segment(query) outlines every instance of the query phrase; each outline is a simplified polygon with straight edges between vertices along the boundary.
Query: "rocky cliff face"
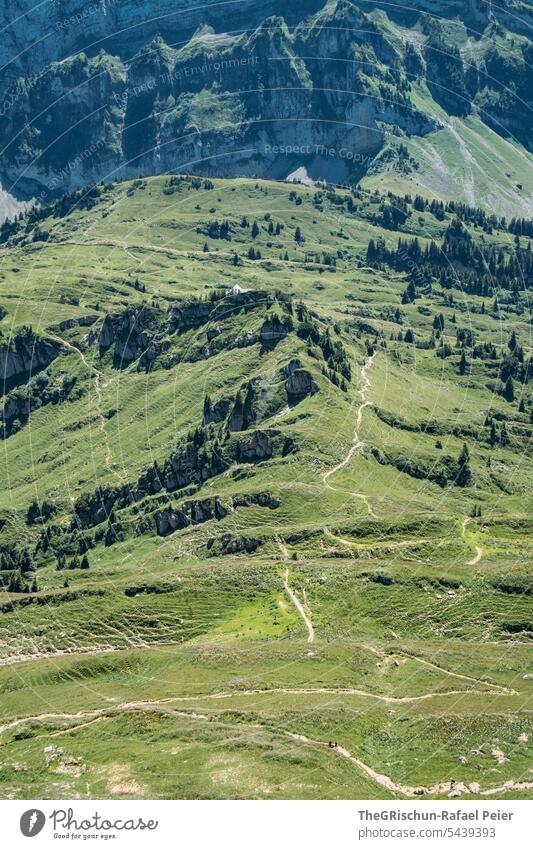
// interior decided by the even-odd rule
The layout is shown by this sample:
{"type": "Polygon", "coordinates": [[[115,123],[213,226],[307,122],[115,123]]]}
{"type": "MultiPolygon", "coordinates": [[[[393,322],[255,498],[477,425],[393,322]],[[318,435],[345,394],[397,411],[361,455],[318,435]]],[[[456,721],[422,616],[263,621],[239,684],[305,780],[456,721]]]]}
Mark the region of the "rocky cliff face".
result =
{"type": "Polygon", "coordinates": [[[28,379],[32,374],[36,374],[46,367],[53,361],[60,351],[60,345],[49,340],[42,339],[34,334],[31,330],[27,329],[20,332],[9,341],[3,343],[0,339],[0,379],[3,391],[7,391],[14,386],[28,379]]]}
{"type": "MultiPolygon", "coordinates": [[[[289,4],[276,0],[231,0],[222,4],[210,3],[202,5],[192,0],[52,0],[36,4],[29,0],[4,0],[0,9],[0,26],[2,30],[2,41],[0,45],[0,92],[4,92],[15,79],[37,73],[48,65],[82,51],[96,53],[102,48],[111,54],[131,59],[154,35],[161,34],[170,44],[182,44],[202,25],[209,25],[219,32],[239,32],[255,28],[267,17],[281,13],[289,23],[294,25],[323,6],[322,0],[294,0],[289,4]]],[[[408,26],[414,26],[421,11],[447,19],[458,18],[480,33],[492,18],[512,30],[527,34],[531,27],[532,11],[530,5],[503,0],[490,8],[489,4],[476,0],[419,0],[415,3],[393,4],[379,0],[360,0],[353,4],[368,13],[380,8],[393,20],[408,26]]]]}
{"type": "Polygon", "coordinates": [[[466,4],[433,0],[397,8],[381,2],[333,0],[320,10],[317,0],[298,0],[285,9],[279,0],[236,2],[200,7],[188,0],[96,0],[92,6],[77,0],[57,0],[32,8],[28,0],[3,4],[6,39],[0,51],[5,68],[0,77],[4,93],[0,139],[3,151],[0,173],[2,184],[18,201],[36,197],[44,204],[62,192],[92,181],[178,170],[220,175],[255,174],[283,179],[301,166],[314,180],[354,181],[364,174],[390,135],[423,135],[440,126],[439,107],[451,115],[465,116],[474,111],[497,132],[516,135],[523,144],[530,145],[531,123],[527,116],[532,82],[532,43],[518,31],[527,27],[528,9],[514,19],[505,1],[490,13],[486,4],[473,0],[466,4]],[[436,107],[425,112],[414,87],[423,88],[436,107]]]}
{"type": "Polygon", "coordinates": [[[98,335],[97,340],[101,355],[113,346],[113,361],[116,368],[124,368],[148,349],[153,339],[152,332],[158,317],[155,311],[144,307],[132,307],[114,316],[107,315],[104,319],[98,335]]]}
{"type": "MultiPolygon", "coordinates": [[[[0,50],[0,61],[5,70],[2,76],[2,92],[8,83],[20,76],[28,76],[53,62],[61,60],[82,50],[95,53],[103,48],[111,54],[130,58],[153,36],[160,33],[171,43],[179,44],[191,36],[200,25],[208,24],[222,31],[238,31],[256,26],[266,17],[282,10],[286,5],[277,0],[235,0],[221,4],[214,3],[200,4],[192,0],[51,0],[36,4],[30,0],[5,0],[0,9],[0,24],[3,34],[0,50]]],[[[297,20],[322,4],[306,0],[293,0],[289,13],[297,20]]]]}

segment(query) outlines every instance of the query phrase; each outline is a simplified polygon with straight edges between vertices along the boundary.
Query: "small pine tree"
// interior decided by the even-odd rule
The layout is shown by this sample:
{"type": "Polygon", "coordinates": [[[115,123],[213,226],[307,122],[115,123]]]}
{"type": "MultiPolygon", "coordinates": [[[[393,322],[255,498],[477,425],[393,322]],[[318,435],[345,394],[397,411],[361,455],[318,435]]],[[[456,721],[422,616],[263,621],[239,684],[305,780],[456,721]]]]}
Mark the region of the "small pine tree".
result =
{"type": "Polygon", "coordinates": [[[513,381],[511,376],[509,376],[505,384],[503,393],[505,398],[508,402],[512,402],[514,399],[514,386],[513,381]]]}
{"type": "Polygon", "coordinates": [[[505,422],[504,422],[501,429],[500,434],[499,442],[501,447],[504,447],[509,444],[509,437],[505,422]]]}
{"type": "Polygon", "coordinates": [[[254,239],[259,235],[260,231],[258,224],[256,220],[254,220],[251,231],[251,235],[254,239]]]}
{"type": "Polygon", "coordinates": [[[467,446],[465,442],[458,459],[458,472],[456,478],[456,484],[462,487],[466,486],[471,482],[472,476],[470,465],[470,458],[467,446]]]}
{"type": "Polygon", "coordinates": [[[414,282],[410,281],[407,287],[402,296],[402,304],[406,304],[414,302],[416,295],[416,288],[414,282]]]}
{"type": "Polygon", "coordinates": [[[82,557],[81,564],[81,569],[88,569],[90,565],[89,560],[86,554],[82,557]]]}
{"type": "Polygon", "coordinates": [[[9,579],[7,591],[17,593],[24,592],[26,589],[26,584],[22,577],[21,573],[17,570],[12,573],[9,579]]]}
{"type": "Polygon", "coordinates": [[[35,567],[34,567],[31,555],[28,549],[25,549],[22,553],[20,560],[21,572],[35,571],[35,567]]]}
{"type": "Polygon", "coordinates": [[[461,358],[459,364],[459,373],[462,377],[465,374],[467,366],[468,365],[464,351],[462,351],[461,358]]]}

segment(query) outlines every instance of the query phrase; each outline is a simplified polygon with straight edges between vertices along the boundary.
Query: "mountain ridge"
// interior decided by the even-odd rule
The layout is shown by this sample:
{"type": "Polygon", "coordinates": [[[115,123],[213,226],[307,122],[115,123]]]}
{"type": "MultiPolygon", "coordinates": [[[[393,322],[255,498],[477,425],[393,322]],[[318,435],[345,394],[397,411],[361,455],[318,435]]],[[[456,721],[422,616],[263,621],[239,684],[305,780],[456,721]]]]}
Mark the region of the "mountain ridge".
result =
{"type": "MultiPolygon", "coordinates": [[[[473,36],[463,20],[437,19],[421,11],[410,17],[410,29],[385,16],[385,4],[357,4],[336,0],[289,27],[283,17],[269,17],[242,33],[230,34],[202,26],[177,50],[155,33],[127,59],[101,51],[94,55],[78,53],[13,84],[5,95],[0,176],[5,189],[19,201],[44,200],[81,185],[117,176],[130,177],[182,169],[212,175],[259,175],[281,179],[303,166],[311,178],[337,183],[356,182],[379,168],[384,151],[397,173],[405,172],[415,183],[424,158],[414,141],[430,138],[438,159],[459,138],[453,166],[463,177],[454,181],[449,197],[473,178],[475,191],[465,201],[484,204],[483,140],[479,134],[476,151],[466,149],[462,122],[479,121],[481,132],[509,165],[500,170],[505,200],[499,212],[528,215],[533,192],[512,182],[514,151],[505,149],[500,138],[522,151],[529,162],[532,42],[488,16],[484,29],[473,36]],[[271,146],[314,151],[312,155],[269,155],[271,146]],[[458,135],[451,122],[460,121],[458,135]],[[469,168],[470,156],[477,165],[469,168]]],[[[435,194],[447,195],[443,184],[436,175],[435,194]]],[[[420,188],[432,190],[427,168],[420,188]]],[[[308,5],[293,8],[295,20],[305,11],[308,5]]],[[[485,203],[492,209],[497,192],[485,203]]]]}

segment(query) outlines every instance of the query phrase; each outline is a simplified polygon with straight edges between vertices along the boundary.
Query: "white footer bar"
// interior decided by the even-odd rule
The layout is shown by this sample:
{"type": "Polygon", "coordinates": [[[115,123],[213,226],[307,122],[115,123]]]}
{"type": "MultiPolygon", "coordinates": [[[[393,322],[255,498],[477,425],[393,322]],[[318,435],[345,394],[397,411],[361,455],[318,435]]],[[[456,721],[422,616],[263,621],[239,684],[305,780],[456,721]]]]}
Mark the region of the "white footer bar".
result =
{"type": "Polygon", "coordinates": [[[360,849],[402,849],[419,845],[449,849],[482,846],[486,849],[520,849],[533,846],[533,802],[509,800],[478,802],[456,800],[447,802],[421,801],[169,801],[62,801],[0,801],[3,845],[7,847],[30,846],[36,849],[62,845],[134,847],[174,847],[227,849],[322,849],[326,847],[356,847],[360,849]]]}

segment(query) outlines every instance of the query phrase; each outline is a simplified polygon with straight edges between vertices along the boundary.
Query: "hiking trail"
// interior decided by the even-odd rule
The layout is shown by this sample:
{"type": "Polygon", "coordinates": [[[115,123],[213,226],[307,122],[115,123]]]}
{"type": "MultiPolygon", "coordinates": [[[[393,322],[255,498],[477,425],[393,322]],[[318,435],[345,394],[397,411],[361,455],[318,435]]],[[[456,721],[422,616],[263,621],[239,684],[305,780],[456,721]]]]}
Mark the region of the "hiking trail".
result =
{"type": "MultiPolygon", "coordinates": [[[[359,436],[359,430],[361,426],[364,409],[372,405],[372,401],[368,400],[366,396],[371,386],[367,373],[373,362],[375,354],[369,356],[367,361],[361,370],[361,376],[363,380],[363,384],[361,388],[358,392],[361,398],[361,403],[358,408],[352,443],[344,458],[335,466],[324,474],[322,479],[327,488],[336,491],[345,491],[332,485],[329,481],[331,477],[346,466],[355,454],[359,453],[364,448],[364,443],[359,436]]],[[[370,515],[376,517],[369,499],[365,494],[356,492],[349,492],[349,494],[362,500],[365,504],[370,515]]]]}

